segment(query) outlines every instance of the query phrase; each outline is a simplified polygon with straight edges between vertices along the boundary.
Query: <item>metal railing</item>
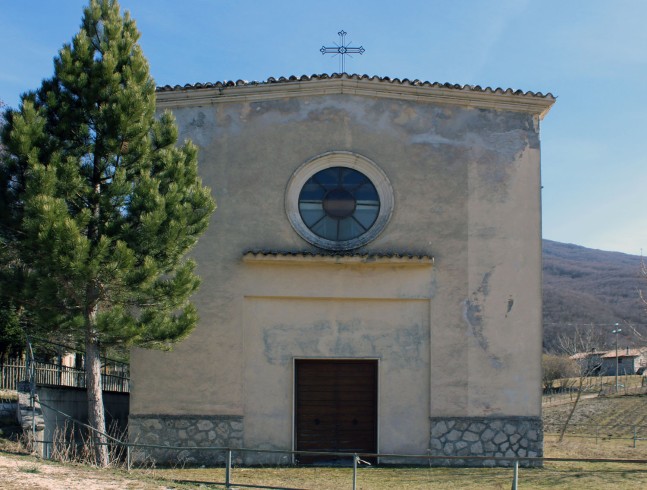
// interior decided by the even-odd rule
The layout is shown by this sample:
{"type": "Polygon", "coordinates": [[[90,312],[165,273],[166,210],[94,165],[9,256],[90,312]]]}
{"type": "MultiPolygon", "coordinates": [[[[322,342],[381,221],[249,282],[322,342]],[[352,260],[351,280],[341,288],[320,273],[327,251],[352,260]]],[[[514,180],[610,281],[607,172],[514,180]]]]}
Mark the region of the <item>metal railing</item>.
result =
{"type": "MultiPolygon", "coordinates": [[[[647,459],[583,458],[519,457],[469,456],[441,456],[410,454],[326,452],[277,450],[245,448],[157,445],[128,443],[112,440],[110,446],[121,446],[121,453],[125,459],[124,463],[128,472],[133,471],[134,461],[139,459],[138,452],[158,449],[176,451],[194,451],[218,453],[212,457],[214,463],[207,466],[216,468],[224,466],[224,480],[201,480],[175,479],[169,481],[180,484],[196,484],[208,486],[221,486],[227,489],[242,488],[260,488],[276,490],[304,490],[303,487],[291,487],[234,481],[237,467],[245,467],[234,457],[252,453],[286,455],[297,457],[301,455],[347,458],[348,467],[352,467],[352,474],[348,477],[352,482],[352,488],[356,490],[360,468],[372,466],[365,460],[375,458],[389,460],[389,464],[400,458],[410,467],[412,460],[418,460],[421,467],[438,468],[450,466],[452,462],[465,466],[466,462],[490,464],[477,467],[484,469],[501,472],[506,470],[511,472],[508,477],[512,483],[511,490],[517,490],[519,482],[519,467],[523,464],[532,467],[543,467],[545,462],[630,464],[647,465],[647,459]],[[498,467],[493,467],[496,462],[498,467]]],[[[292,462],[275,465],[288,469],[295,466],[292,462]]],[[[53,441],[43,441],[45,445],[53,441]]],[[[245,474],[249,474],[249,470],[245,470],[245,474]]]]}
{"type": "MultiPolygon", "coordinates": [[[[277,490],[303,490],[295,487],[248,484],[234,481],[234,463],[239,464],[242,460],[236,461],[233,455],[258,454],[288,455],[277,466],[289,467],[294,465],[294,458],[300,455],[347,458],[348,466],[352,466],[352,489],[357,488],[359,466],[372,466],[366,460],[382,460],[391,464],[398,460],[405,464],[410,465],[412,461],[418,461],[422,464],[434,465],[438,467],[449,466],[453,463],[469,466],[469,462],[480,463],[480,467],[489,468],[496,465],[505,466],[512,470],[512,489],[517,490],[519,481],[519,467],[521,463],[531,467],[542,467],[545,462],[564,462],[628,464],[638,464],[647,465],[647,459],[583,458],[521,457],[469,456],[438,456],[427,454],[359,453],[278,450],[251,448],[236,448],[216,446],[205,447],[199,446],[178,446],[154,444],[143,444],[126,442],[104,433],[108,440],[108,446],[118,449],[113,454],[120,455],[128,471],[132,471],[133,461],[147,463],[146,450],[178,451],[212,452],[216,454],[210,458],[211,462],[208,466],[221,467],[224,463],[224,481],[214,481],[172,480],[176,483],[222,486],[227,489],[240,488],[263,488],[277,490]]],[[[62,415],[72,423],[83,427],[92,433],[99,433],[94,428],[73,418],[69,415],[41,402],[41,405],[62,415]]],[[[44,445],[42,454],[47,455],[52,453],[51,449],[57,442],[40,440],[35,443],[44,445]]],[[[97,444],[91,436],[88,440],[92,444],[97,444]]],[[[501,471],[506,468],[496,468],[501,471]]]]}
{"type": "MultiPolygon", "coordinates": [[[[625,464],[647,465],[647,459],[578,458],[522,457],[469,456],[437,456],[430,454],[357,453],[339,452],[295,451],[275,449],[188,446],[177,446],[154,444],[140,444],[123,441],[118,438],[105,434],[112,453],[119,455],[128,472],[133,469],[133,458],[135,463],[143,463],[145,469],[148,458],[146,453],[158,450],[178,452],[177,462],[182,463],[181,452],[188,451],[213,453],[207,463],[209,467],[224,467],[224,481],[188,480],[173,480],[173,483],[211,485],[220,485],[227,489],[238,488],[264,488],[276,490],[303,490],[300,488],[252,483],[234,482],[234,470],[240,466],[245,455],[261,454],[270,455],[275,454],[285,456],[275,465],[288,469],[294,465],[294,459],[302,455],[347,458],[348,466],[352,466],[352,488],[357,489],[358,473],[359,468],[371,466],[366,460],[378,460],[392,464],[396,461],[409,465],[414,461],[427,465],[439,468],[457,463],[468,466],[472,463],[477,463],[476,467],[501,471],[511,471],[512,489],[516,490],[519,482],[519,466],[524,465],[530,467],[543,467],[545,462],[558,463],[564,462],[625,464]]],[[[93,433],[98,432],[88,425],[42,402],[41,405],[63,415],[65,419],[84,428],[93,433]]],[[[45,445],[41,454],[47,455],[52,453],[52,449],[58,442],[41,440],[36,443],[45,445]]],[[[86,442],[92,445],[97,444],[95,439],[90,437],[86,442]]],[[[640,466],[638,471],[644,471],[640,466]]]]}
{"type": "MultiPolygon", "coordinates": [[[[563,437],[567,438],[595,439],[596,444],[601,440],[625,440],[632,441],[635,449],[638,441],[647,441],[647,425],[635,425],[617,424],[609,425],[590,423],[592,424],[570,423],[563,437]]],[[[545,425],[544,432],[544,436],[559,436],[559,431],[558,424],[545,425]]]]}
{"type": "MultiPolygon", "coordinates": [[[[85,388],[85,370],[73,368],[58,364],[33,361],[34,379],[35,384],[41,386],[59,386],[66,387],[85,388]]],[[[27,365],[22,363],[3,364],[0,369],[0,389],[17,390],[19,382],[24,381],[30,378],[27,365]]],[[[121,374],[115,374],[101,373],[102,387],[104,391],[123,392],[129,392],[129,378],[121,374]]]]}

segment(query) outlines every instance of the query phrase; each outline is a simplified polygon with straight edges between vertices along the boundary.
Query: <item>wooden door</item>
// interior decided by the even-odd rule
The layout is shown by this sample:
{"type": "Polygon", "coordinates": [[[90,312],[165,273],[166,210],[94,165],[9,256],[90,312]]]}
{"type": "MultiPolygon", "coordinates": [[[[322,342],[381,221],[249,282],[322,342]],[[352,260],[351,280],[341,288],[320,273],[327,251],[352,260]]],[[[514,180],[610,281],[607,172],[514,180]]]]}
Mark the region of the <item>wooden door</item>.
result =
{"type": "MultiPolygon", "coordinates": [[[[295,404],[296,450],[360,453],[377,453],[377,360],[297,360],[295,364],[296,374],[295,404]]],[[[352,462],[349,458],[299,455],[296,460],[302,463],[332,463],[338,461],[352,462]]]]}

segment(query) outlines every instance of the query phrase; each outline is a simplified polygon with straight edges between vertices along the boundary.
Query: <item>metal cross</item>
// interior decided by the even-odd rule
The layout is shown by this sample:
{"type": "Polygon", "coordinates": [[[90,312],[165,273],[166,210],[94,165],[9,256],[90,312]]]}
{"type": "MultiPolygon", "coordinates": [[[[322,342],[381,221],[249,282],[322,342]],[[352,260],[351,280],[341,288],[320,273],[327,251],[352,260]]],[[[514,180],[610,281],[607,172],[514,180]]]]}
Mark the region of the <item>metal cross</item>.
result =
{"type": "Polygon", "coordinates": [[[347,45],[345,41],[346,32],[342,30],[338,32],[340,39],[339,44],[335,43],[336,47],[328,47],[322,46],[320,51],[323,55],[327,54],[340,55],[340,67],[341,73],[345,73],[345,56],[350,56],[350,54],[358,54],[362,55],[365,51],[365,50],[362,46],[358,47],[351,47],[349,42],[347,45]]]}

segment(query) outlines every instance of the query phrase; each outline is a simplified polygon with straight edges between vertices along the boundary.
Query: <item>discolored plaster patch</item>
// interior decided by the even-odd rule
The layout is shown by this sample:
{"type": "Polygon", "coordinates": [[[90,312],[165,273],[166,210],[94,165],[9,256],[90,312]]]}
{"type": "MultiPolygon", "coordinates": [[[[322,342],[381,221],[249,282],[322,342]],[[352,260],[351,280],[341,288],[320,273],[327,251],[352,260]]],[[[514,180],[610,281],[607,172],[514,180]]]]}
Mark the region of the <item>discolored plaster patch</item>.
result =
{"type": "Polygon", "coordinates": [[[275,365],[289,364],[295,356],[348,357],[366,357],[389,358],[395,368],[416,367],[423,366],[428,358],[425,352],[429,336],[428,329],[417,323],[409,325],[394,326],[386,331],[380,327],[372,331],[359,318],[346,321],[322,322],[310,326],[281,324],[266,328],[263,333],[264,355],[268,363],[275,365]]]}
{"type": "Polygon", "coordinates": [[[179,141],[183,141],[190,138],[196,145],[204,146],[208,145],[212,138],[217,124],[214,112],[209,110],[200,110],[196,112],[185,110],[174,111],[174,115],[180,129],[179,141]]]}
{"type": "Polygon", "coordinates": [[[272,112],[276,112],[282,115],[286,115],[298,113],[301,109],[301,105],[298,98],[286,98],[288,99],[274,100],[268,100],[260,102],[254,102],[250,104],[249,116],[260,116],[272,112]]]}
{"type": "Polygon", "coordinates": [[[322,122],[337,125],[347,125],[350,120],[350,116],[347,110],[331,106],[321,108],[309,111],[307,115],[308,121],[320,123],[322,122]]]}
{"type": "Polygon", "coordinates": [[[514,304],[514,300],[511,295],[507,302],[507,304],[506,319],[508,315],[512,310],[514,304]]]}
{"type": "Polygon", "coordinates": [[[498,356],[489,351],[489,341],[484,332],[482,313],[482,305],[486,300],[490,292],[490,287],[489,282],[494,271],[494,267],[491,270],[485,273],[478,288],[472,293],[471,297],[466,299],[464,303],[464,317],[469,326],[469,334],[476,340],[477,344],[487,355],[491,365],[496,369],[504,368],[504,364],[498,356]]]}
{"type": "Polygon", "coordinates": [[[206,117],[203,111],[199,111],[197,114],[189,124],[189,125],[194,127],[195,128],[202,128],[204,125],[206,117]]]}
{"type": "Polygon", "coordinates": [[[308,326],[300,326],[281,324],[273,326],[264,330],[263,337],[264,356],[270,364],[281,365],[291,362],[294,356],[302,352],[308,352],[312,355],[321,355],[319,344],[321,338],[332,331],[332,327],[329,321],[324,321],[308,326]]]}

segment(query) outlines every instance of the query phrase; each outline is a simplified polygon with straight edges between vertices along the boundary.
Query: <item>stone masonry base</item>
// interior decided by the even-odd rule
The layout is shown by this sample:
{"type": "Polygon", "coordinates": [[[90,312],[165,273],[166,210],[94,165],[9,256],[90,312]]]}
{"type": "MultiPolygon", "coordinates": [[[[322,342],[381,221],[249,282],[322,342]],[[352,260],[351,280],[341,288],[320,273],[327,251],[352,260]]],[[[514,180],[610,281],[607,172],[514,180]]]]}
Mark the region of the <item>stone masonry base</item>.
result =
{"type": "Polygon", "coordinates": [[[211,465],[224,463],[225,453],[220,451],[193,449],[169,449],[157,446],[210,447],[243,447],[243,416],[179,415],[154,415],[129,415],[129,442],[136,444],[149,445],[157,447],[137,447],[132,450],[131,455],[133,462],[141,463],[172,464],[204,464],[211,465]]]}
{"type": "MultiPolygon", "coordinates": [[[[430,449],[433,456],[475,456],[498,457],[543,457],[543,429],[541,417],[432,417],[431,422],[431,428],[430,449]]],[[[432,464],[443,466],[512,466],[512,461],[493,460],[443,459],[432,460],[432,464]]],[[[541,466],[538,462],[520,461],[520,466],[541,466]]]]}
{"type": "MultiPolygon", "coordinates": [[[[432,456],[448,456],[453,458],[432,460],[430,464],[438,466],[512,466],[512,461],[489,459],[470,460],[459,457],[474,456],[497,458],[543,457],[543,430],[541,417],[432,417],[431,421],[430,452],[432,456]]],[[[129,421],[129,439],[131,443],[153,446],[134,448],[131,452],[132,462],[163,464],[196,464],[215,465],[224,463],[225,452],[190,448],[211,447],[243,447],[243,416],[153,415],[131,415],[129,421]],[[167,446],[180,446],[179,450],[167,446]]],[[[520,466],[540,466],[540,462],[520,461],[520,466]]]]}

